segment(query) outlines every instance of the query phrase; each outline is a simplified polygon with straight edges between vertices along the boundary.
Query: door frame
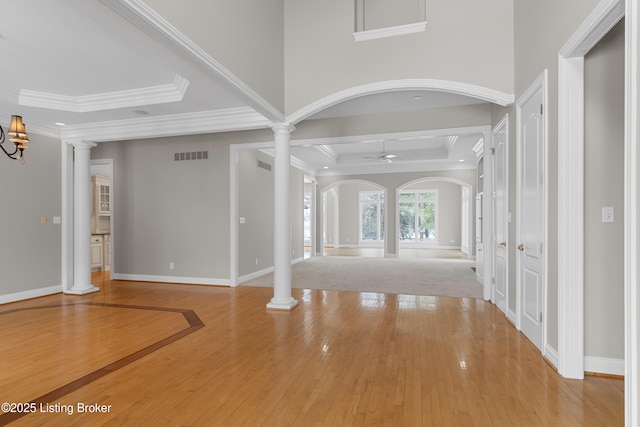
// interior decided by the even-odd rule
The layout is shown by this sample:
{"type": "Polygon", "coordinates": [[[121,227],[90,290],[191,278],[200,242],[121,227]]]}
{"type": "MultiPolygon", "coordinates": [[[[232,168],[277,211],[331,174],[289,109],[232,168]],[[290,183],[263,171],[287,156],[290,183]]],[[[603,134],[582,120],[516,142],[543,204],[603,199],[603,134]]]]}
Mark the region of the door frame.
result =
{"type": "MultiPolygon", "coordinates": [[[[505,315],[515,323],[515,314],[509,311],[509,222],[509,143],[509,115],[505,114],[492,130],[492,142],[491,140],[493,162],[492,163],[492,180],[493,184],[492,195],[492,221],[491,225],[492,229],[492,236],[491,241],[495,249],[496,239],[496,220],[499,215],[503,215],[506,224],[505,231],[505,238],[507,243],[507,247],[505,251],[505,264],[506,268],[505,281],[505,315]],[[504,184],[505,204],[503,212],[497,212],[495,203],[496,185],[496,169],[498,163],[495,158],[495,135],[503,129],[505,133],[504,166],[504,171],[505,177],[504,184]]],[[[492,260],[492,282],[497,277],[496,272],[496,264],[497,258],[496,251],[493,249],[492,260]]],[[[492,286],[491,300],[495,305],[495,286],[492,286]]]]}
{"type": "MultiPolygon", "coordinates": [[[[557,369],[562,376],[577,379],[584,379],[584,190],[584,57],[625,15],[625,0],[603,0],[559,51],[558,118],[558,339],[557,369]]],[[[625,235],[630,236],[632,212],[628,202],[631,197],[628,184],[625,196],[625,235]]],[[[630,139],[627,133],[625,137],[625,182],[629,183],[629,160],[630,139]]],[[[631,288],[630,279],[625,277],[625,294],[631,288]]],[[[627,104],[625,121],[629,123],[630,117],[627,104]]],[[[629,56],[629,37],[627,32],[627,51],[625,56],[629,56]]],[[[631,264],[628,255],[625,259],[625,266],[631,264]]],[[[628,330],[629,324],[628,317],[624,322],[628,330]]],[[[627,352],[624,357],[628,361],[630,356],[627,352]]],[[[628,75],[625,84],[629,88],[628,75]]],[[[629,239],[635,239],[635,234],[629,239]]]]}
{"type": "MultiPolygon", "coordinates": [[[[521,175],[522,167],[522,108],[538,90],[541,90],[543,111],[542,118],[543,129],[541,134],[542,138],[543,176],[542,194],[543,204],[543,223],[542,243],[543,248],[541,260],[541,269],[540,274],[542,278],[541,292],[542,306],[542,328],[541,351],[543,356],[555,359],[555,351],[547,342],[547,327],[548,321],[547,304],[548,282],[548,226],[549,222],[548,201],[548,171],[548,82],[548,71],[546,68],[521,96],[516,103],[516,128],[517,132],[516,139],[516,242],[522,242],[522,232],[521,227],[523,214],[521,205],[522,183],[521,175]]],[[[517,255],[516,260],[516,328],[521,331],[522,303],[522,280],[520,272],[522,262],[521,257],[517,255]]]]}

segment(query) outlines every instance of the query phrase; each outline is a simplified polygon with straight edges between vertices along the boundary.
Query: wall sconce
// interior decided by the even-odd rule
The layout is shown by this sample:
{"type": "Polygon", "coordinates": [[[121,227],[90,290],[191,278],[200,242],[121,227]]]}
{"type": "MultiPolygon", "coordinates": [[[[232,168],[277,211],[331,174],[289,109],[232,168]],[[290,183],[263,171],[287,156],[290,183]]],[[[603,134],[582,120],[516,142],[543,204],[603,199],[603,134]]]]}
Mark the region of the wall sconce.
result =
{"type": "Polygon", "coordinates": [[[5,133],[0,125],[0,147],[5,154],[10,158],[14,160],[18,160],[18,158],[23,165],[25,163],[24,154],[23,152],[28,146],[29,141],[24,124],[21,116],[12,115],[10,125],[7,134],[10,138],[8,139],[15,144],[15,149],[12,153],[8,152],[2,144],[5,142],[5,133]]]}

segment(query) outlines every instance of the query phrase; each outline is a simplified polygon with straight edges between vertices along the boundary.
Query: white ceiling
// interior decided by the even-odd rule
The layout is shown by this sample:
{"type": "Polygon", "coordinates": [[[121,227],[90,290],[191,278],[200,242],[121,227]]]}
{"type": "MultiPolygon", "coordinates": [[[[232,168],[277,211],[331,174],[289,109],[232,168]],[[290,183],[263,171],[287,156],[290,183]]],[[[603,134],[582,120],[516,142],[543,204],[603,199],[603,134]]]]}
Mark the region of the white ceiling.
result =
{"type": "MultiPolygon", "coordinates": [[[[15,0],[2,2],[3,21],[0,25],[0,54],[4,60],[0,91],[0,124],[7,128],[11,114],[22,115],[28,132],[61,138],[65,140],[86,139],[100,141],[263,128],[273,121],[285,120],[284,116],[228,72],[218,63],[148,10],[139,10],[129,6],[142,2],[103,0],[15,0]]],[[[342,173],[475,167],[475,157],[472,148],[482,136],[481,129],[456,129],[448,131],[364,136],[307,141],[293,140],[292,153],[298,165],[319,173],[342,173]],[[375,159],[382,151],[383,140],[386,151],[398,155],[391,164],[375,159]]],[[[343,117],[480,103],[478,99],[433,91],[403,91],[359,97],[333,106],[313,115],[310,119],[343,117]]]]}

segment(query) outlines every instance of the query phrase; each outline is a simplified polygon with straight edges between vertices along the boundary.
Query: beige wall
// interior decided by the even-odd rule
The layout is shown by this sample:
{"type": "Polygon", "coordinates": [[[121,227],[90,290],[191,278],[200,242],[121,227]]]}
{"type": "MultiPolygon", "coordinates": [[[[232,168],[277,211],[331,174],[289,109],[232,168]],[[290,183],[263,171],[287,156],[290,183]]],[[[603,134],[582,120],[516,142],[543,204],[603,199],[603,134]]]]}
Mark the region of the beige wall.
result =
{"type": "Polygon", "coordinates": [[[624,226],[624,43],[624,25],[622,21],[586,55],[585,62],[585,267],[585,356],[624,359],[624,226]],[[615,211],[615,223],[602,223],[601,207],[613,207],[615,211]]]}

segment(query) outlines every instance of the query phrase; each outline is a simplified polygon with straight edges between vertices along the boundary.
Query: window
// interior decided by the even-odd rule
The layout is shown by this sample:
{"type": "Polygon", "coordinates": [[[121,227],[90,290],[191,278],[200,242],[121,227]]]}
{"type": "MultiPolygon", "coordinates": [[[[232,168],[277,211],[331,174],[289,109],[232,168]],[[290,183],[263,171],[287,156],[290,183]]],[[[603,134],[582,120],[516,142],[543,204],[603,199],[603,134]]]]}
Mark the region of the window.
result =
{"type": "Polygon", "coordinates": [[[360,241],[365,242],[380,242],[384,241],[384,191],[359,191],[360,220],[360,241]]]}
{"type": "Polygon", "coordinates": [[[303,205],[304,209],[304,243],[307,246],[311,245],[311,214],[312,192],[305,192],[304,195],[303,205]]]}
{"type": "Polygon", "coordinates": [[[401,191],[399,195],[399,213],[400,241],[405,242],[437,243],[437,229],[438,195],[437,190],[415,190],[413,191],[401,191]]]}

